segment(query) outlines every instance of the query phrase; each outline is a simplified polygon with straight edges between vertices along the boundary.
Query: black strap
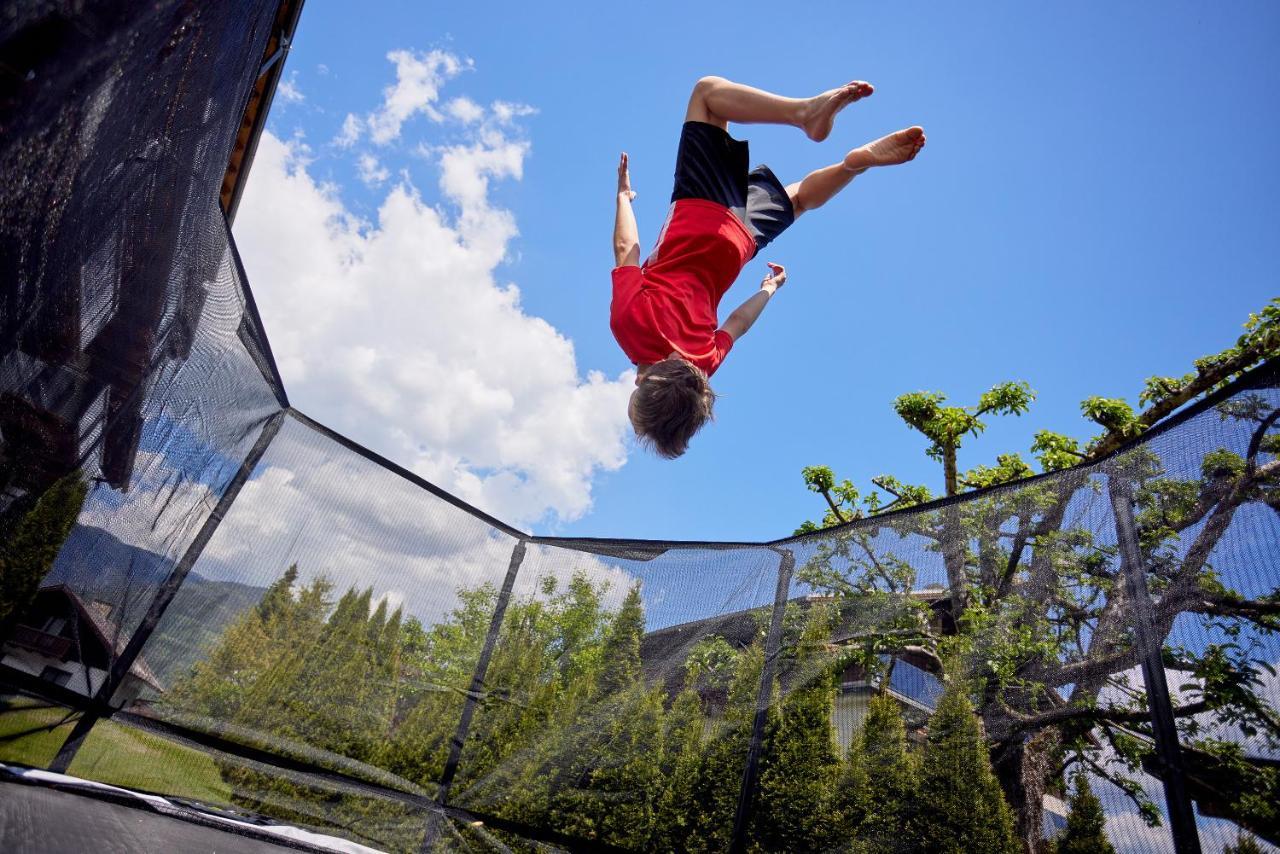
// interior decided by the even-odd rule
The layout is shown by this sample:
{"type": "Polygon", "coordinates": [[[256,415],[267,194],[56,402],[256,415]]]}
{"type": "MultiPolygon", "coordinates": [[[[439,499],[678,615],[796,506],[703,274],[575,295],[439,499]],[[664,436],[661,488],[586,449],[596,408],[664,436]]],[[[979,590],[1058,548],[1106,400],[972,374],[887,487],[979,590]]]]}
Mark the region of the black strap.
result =
{"type": "Polygon", "coordinates": [[[1156,634],[1154,609],[1149,593],[1133,510],[1132,487],[1125,471],[1112,471],[1108,479],[1126,593],[1132,606],[1131,618],[1151,715],[1154,744],[1159,762],[1175,850],[1180,854],[1201,854],[1195,814],[1187,787],[1175,719],[1162,658],[1162,641],[1156,634]]]}

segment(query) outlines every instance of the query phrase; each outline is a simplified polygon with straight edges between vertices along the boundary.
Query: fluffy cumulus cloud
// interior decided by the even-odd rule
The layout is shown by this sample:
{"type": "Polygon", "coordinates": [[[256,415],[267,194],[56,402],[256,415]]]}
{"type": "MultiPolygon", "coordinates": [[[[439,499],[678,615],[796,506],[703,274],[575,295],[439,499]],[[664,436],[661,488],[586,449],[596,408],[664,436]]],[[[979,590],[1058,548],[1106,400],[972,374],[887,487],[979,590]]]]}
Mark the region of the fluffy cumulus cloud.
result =
{"type": "Polygon", "coordinates": [[[276,94],[285,104],[294,104],[303,102],[306,98],[299,88],[297,82],[297,71],[291,72],[288,77],[280,81],[276,90],[276,94]]]}
{"type": "Polygon", "coordinates": [[[474,110],[467,111],[468,106],[478,109],[468,98],[454,99],[443,114],[437,106],[442,85],[472,65],[471,61],[442,50],[421,53],[408,50],[395,50],[386,55],[395,68],[395,82],[384,89],[382,105],[364,117],[348,114],[336,141],[341,146],[352,146],[365,131],[373,143],[384,146],[398,139],[406,121],[420,114],[440,123],[447,114],[460,119],[469,115],[471,121],[478,121],[481,115],[474,110]],[[463,116],[458,116],[458,110],[463,110],[463,116]]]}
{"type": "Polygon", "coordinates": [[[439,195],[429,202],[404,173],[383,193],[371,220],[353,215],[336,187],[317,180],[312,155],[302,142],[264,133],[236,223],[237,240],[285,381],[295,405],[488,511],[517,524],[579,517],[590,509],[592,478],[625,462],[625,406],[631,374],[610,378],[578,368],[573,345],[548,322],[523,311],[518,287],[501,273],[517,230],[514,214],[490,202],[494,183],[520,179],[531,147],[517,123],[531,108],[503,102],[485,107],[461,95],[441,101],[442,86],[469,65],[446,52],[392,52],[396,78],[378,109],[361,118],[348,117],[336,151],[349,139],[357,174],[375,186],[391,177],[383,159],[358,150],[362,132],[372,144],[398,140],[420,113],[436,136],[402,141],[384,150],[423,152],[439,195]]]}
{"type": "Polygon", "coordinates": [[[371,187],[378,186],[386,182],[390,175],[389,170],[381,164],[377,157],[368,153],[362,153],[357,160],[357,167],[360,178],[366,185],[371,187]]]}
{"type": "MultiPolygon", "coordinates": [[[[479,519],[305,427],[288,421],[201,555],[194,571],[206,578],[265,588],[291,564],[298,565],[302,584],[322,575],[330,580],[338,593],[352,587],[373,590],[375,600],[384,599],[429,624],[443,618],[459,604],[458,591],[502,583],[515,541],[479,519]]],[[[174,461],[159,453],[139,453],[134,484],[125,496],[108,490],[96,491],[79,518],[80,523],[101,528],[134,545],[178,557],[207,518],[218,499],[208,486],[179,470],[174,461]]],[[[635,579],[619,566],[588,554],[530,546],[514,589],[517,596],[542,596],[548,576],[560,591],[577,574],[604,588],[603,605],[616,609],[635,579]]]]}
{"type": "MultiPolygon", "coordinates": [[[[372,587],[376,597],[385,597],[428,623],[441,618],[457,605],[457,591],[486,584],[501,586],[515,540],[402,478],[308,430],[293,424],[286,426],[205,551],[198,569],[207,576],[236,580],[260,586],[268,583],[287,565],[298,563],[303,580],[323,573],[340,589],[372,587]]],[[[576,572],[609,589],[604,603],[616,608],[634,580],[624,570],[592,556],[562,550],[549,557],[544,547],[533,546],[526,558],[515,589],[518,595],[535,595],[542,577],[552,576],[561,588],[576,572]]]]}

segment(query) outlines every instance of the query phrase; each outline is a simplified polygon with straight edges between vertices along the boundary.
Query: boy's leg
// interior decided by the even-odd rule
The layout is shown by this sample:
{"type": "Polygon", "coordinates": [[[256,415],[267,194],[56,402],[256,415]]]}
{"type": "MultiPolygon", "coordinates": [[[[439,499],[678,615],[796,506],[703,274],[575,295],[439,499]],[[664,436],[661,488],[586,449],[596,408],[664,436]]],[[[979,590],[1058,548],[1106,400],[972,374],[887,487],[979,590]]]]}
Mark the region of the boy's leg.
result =
{"type": "Polygon", "coordinates": [[[788,98],[718,77],[703,77],[696,83],[690,98],[685,120],[703,122],[726,129],[728,122],[781,124],[799,127],[812,139],[820,142],[829,135],[836,114],[845,106],[872,93],[874,89],[869,83],[855,81],[808,98],[788,98]]]}
{"type": "Polygon", "coordinates": [[[787,186],[786,190],[796,216],[824,205],[857,176],[871,167],[900,164],[912,160],[925,144],[926,138],[922,128],[912,127],[894,133],[850,151],[842,161],[812,172],[799,182],[787,186]]]}

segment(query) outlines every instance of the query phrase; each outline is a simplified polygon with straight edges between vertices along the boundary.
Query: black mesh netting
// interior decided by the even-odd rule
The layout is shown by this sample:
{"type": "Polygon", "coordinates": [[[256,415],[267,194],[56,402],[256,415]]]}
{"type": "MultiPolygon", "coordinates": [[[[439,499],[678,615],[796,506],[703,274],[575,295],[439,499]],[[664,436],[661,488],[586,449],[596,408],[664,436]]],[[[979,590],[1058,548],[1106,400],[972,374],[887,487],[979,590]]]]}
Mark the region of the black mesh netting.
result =
{"type": "Polygon", "coordinates": [[[0,469],[0,763],[60,771],[226,815],[323,833],[335,844],[399,851],[510,849],[984,851],[1042,850],[1075,812],[1122,850],[1219,849],[1243,832],[1280,843],[1278,558],[1280,554],[1280,364],[1270,362],[1103,462],[767,544],[679,543],[529,537],[479,512],[289,408],[219,205],[219,191],[278,10],[277,2],[19,3],[0,18],[0,469]]]}

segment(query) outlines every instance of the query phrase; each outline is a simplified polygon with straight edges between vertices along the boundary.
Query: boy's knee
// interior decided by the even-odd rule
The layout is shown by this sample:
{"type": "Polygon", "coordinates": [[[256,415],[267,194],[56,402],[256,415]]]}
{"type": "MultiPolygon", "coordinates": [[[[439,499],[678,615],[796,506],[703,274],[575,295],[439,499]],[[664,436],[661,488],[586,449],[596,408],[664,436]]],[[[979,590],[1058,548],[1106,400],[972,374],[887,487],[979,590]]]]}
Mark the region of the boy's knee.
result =
{"type": "Polygon", "coordinates": [[[693,94],[695,97],[704,98],[713,90],[728,82],[725,78],[717,76],[704,76],[697,80],[693,88],[693,94]]]}

